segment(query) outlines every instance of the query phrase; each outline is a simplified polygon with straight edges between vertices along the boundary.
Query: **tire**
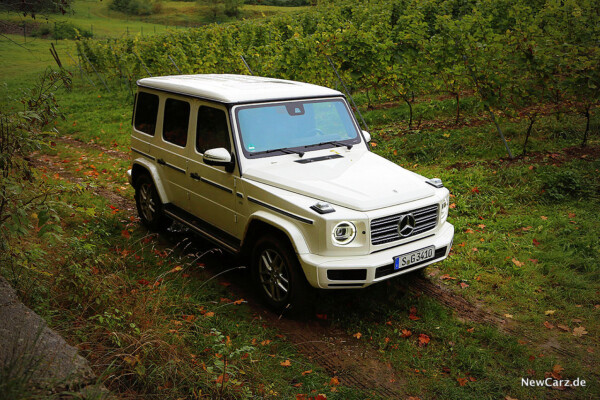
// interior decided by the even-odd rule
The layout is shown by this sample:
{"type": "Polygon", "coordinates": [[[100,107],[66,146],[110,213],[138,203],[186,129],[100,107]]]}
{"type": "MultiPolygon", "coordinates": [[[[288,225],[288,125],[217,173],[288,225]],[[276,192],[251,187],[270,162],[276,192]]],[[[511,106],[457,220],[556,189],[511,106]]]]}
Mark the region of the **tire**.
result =
{"type": "Polygon", "coordinates": [[[135,198],[137,210],[142,223],[145,226],[150,230],[156,232],[165,230],[171,225],[172,220],[167,217],[164,212],[164,207],[161,201],[152,178],[149,175],[145,174],[139,177],[136,181],[135,190],[135,198]]]}
{"type": "Polygon", "coordinates": [[[287,312],[291,314],[304,310],[310,298],[310,287],[305,277],[296,255],[291,245],[287,239],[279,235],[268,234],[256,240],[252,254],[252,274],[256,289],[265,303],[276,312],[280,313],[287,312]]]}

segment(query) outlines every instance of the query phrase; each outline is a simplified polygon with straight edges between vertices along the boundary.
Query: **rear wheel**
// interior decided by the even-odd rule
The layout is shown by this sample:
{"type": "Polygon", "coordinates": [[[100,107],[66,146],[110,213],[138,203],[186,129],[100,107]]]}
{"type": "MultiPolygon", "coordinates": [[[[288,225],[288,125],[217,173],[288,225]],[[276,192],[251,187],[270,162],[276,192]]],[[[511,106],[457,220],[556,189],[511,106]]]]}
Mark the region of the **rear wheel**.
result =
{"type": "Polygon", "coordinates": [[[136,204],[139,216],[143,224],[150,230],[155,231],[165,230],[171,225],[172,220],[167,217],[164,212],[163,206],[153,181],[149,175],[145,174],[139,177],[136,182],[135,195],[136,204]]]}
{"type": "Polygon", "coordinates": [[[263,300],[273,309],[278,312],[288,311],[297,311],[303,309],[309,300],[310,288],[293,249],[288,240],[276,235],[271,234],[261,237],[256,241],[252,255],[252,269],[254,281],[263,300]]]}

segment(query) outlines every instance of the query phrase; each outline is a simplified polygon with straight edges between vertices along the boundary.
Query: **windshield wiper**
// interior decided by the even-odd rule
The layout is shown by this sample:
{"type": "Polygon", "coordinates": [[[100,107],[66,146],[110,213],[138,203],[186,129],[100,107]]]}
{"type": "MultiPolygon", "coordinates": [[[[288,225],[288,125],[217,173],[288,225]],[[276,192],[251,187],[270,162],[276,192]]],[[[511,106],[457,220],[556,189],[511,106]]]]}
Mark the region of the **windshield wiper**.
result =
{"type": "Polygon", "coordinates": [[[322,142],[321,143],[306,145],[302,147],[306,148],[313,147],[324,145],[331,144],[337,147],[347,147],[348,150],[352,149],[353,145],[351,144],[347,144],[340,141],[334,140],[330,141],[322,142]]]}
{"type": "Polygon", "coordinates": [[[271,153],[276,152],[282,152],[286,154],[297,154],[300,156],[298,157],[303,157],[305,153],[301,151],[295,150],[293,150],[289,148],[280,148],[276,149],[271,149],[252,153],[248,154],[251,156],[255,156],[255,155],[271,153]]]}

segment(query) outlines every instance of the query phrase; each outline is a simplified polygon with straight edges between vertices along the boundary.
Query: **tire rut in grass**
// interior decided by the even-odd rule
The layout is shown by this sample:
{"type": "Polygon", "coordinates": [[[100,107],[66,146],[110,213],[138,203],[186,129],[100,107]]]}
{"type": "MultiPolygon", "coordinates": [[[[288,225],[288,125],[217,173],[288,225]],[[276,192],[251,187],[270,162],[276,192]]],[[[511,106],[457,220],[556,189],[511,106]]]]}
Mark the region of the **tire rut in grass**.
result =
{"type": "Polygon", "coordinates": [[[53,139],[80,149],[91,149],[95,150],[100,151],[110,156],[123,160],[129,160],[131,157],[129,153],[121,152],[123,151],[108,148],[96,143],[87,143],[69,136],[61,136],[53,139]]]}
{"type": "Polygon", "coordinates": [[[91,190],[95,195],[103,197],[109,200],[110,204],[119,209],[126,210],[132,213],[136,208],[132,199],[118,194],[111,190],[90,185],[94,182],[78,176],[61,166],[56,157],[43,155],[44,159],[40,159],[38,154],[34,154],[28,161],[35,168],[45,173],[50,172],[58,174],[60,178],[64,179],[72,183],[76,183],[87,190],[91,190]],[[44,160],[51,160],[48,162],[44,160]]]}
{"type": "Polygon", "coordinates": [[[544,344],[539,344],[537,339],[530,335],[519,331],[515,323],[507,320],[500,315],[483,307],[482,305],[470,302],[460,295],[452,292],[440,286],[430,279],[415,276],[410,278],[412,279],[409,285],[411,292],[418,294],[423,294],[435,300],[456,312],[459,318],[477,323],[494,325],[500,330],[516,337],[523,337],[532,344],[552,351],[557,354],[567,357],[574,357],[576,354],[570,350],[561,347],[558,343],[552,342],[544,344]]]}
{"type": "Polygon", "coordinates": [[[257,313],[273,327],[280,331],[303,355],[326,370],[331,376],[336,376],[343,385],[360,389],[386,399],[404,398],[407,394],[403,391],[404,381],[396,373],[390,363],[381,360],[381,355],[372,348],[341,330],[315,320],[282,318],[258,306],[254,306],[257,313]]]}

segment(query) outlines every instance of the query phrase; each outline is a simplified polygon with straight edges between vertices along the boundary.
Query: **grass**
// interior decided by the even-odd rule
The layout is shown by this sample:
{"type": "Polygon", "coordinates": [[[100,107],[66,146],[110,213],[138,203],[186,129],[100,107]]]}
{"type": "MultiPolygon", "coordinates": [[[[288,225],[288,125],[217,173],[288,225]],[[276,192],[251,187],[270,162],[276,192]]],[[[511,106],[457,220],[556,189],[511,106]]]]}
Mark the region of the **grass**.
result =
{"type": "MultiPolygon", "coordinates": [[[[262,398],[291,398],[300,393],[329,391],[330,376],[297,353],[292,346],[266,326],[244,306],[245,299],[236,297],[204,271],[204,263],[210,254],[202,255],[206,251],[189,242],[189,237],[175,233],[167,237],[149,235],[129,213],[121,210],[112,203],[109,196],[97,196],[98,187],[116,193],[123,193],[119,185],[125,185],[122,174],[115,175],[122,181],[114,185],[112,172],[124,167],[113,160],[102,164],[106,157],[96,152],[83,152],[57,144],[41,159],[44,165],[57,164],[66,167],[67,171],[92,180],[90,185],[74,184],[61,173],[40,172],[37,178],[60,192],[60,202],[53,206],[60,216],[61,235],[50,240],[33,235],[20,238],[13,243],[14,248],[27,248],[30,253],[27,258],[35,262],[35,269],[22,264],[11,272],[5,269],[1,271],[21,293],[22,297],[66,337],[78,344],[81,353],[87,357],[112,391],[165,398],[189,397],[202,393],[213,398],[248,398],[253,394],[262,398]],[[98,178],[86,173],[99,170],[98,178]],[[111,168],[111,172],[102,173],[101,167],[111,168]],[[27,285],[33,280],[39,283],[34,287],[27,285]]],[[[366,394],[336,386],[336,391],[327,398],[362,399],[366,394]]]]}
{"type": "MultiPolygon", "coordinates": [[[[508,328],[463,320],[433,297],[412,295],[403,277],[360,291],[323,294],[317,311],[350,334],[361,333],[360,341],[376,350],[403,378],[404,392],[424,398],[589,398],[600,396],[597,367],[600,301],[598,293],[600,244],[596,227],[600,196],[599,117],[593,116],[589,150],[579,150],[584,120],[578,116],[544,116],[535,127],[527,156],[509,162],[494,127],[480,114],[472,98],[463,99],[465,124],[454,126],[452,100],[420,101],[414,108],[424,116],[422,130],[406,131],[406,105],[365,112],[377,153],[426,177],[441,177],[452,192],[450,221],[457,227],[453,250],[449,259],[426,270],[428,279],[505,318],[508,328]],[[521,377],[542,379],[559,365],[562,377],[586,379],[589,386],[565,392],[522,387],[521,377]],[[588,334],[573,335],[583,326],[588,334]],[[555,347],[568,350],[568,355],[555,351],[555,347]]],[[[38,177],[60,190],[61,240],[42,240],[33,235],[14,243],[29,263],[15,283],[27,301],[70,339],[107,378],[106,382],[114,392],[134,391],[138,396],[189,397],[201,390],[214,398],[229,396],[244,398],[247,389],[257,398],[293,398],[298,394],[327,392],[328,398],[361,399],[368,395],[345,387],[331,393],[329,375],[295,352],[291,344],[257,319],[236,294],[215,282],[193,254],[211,248],[202,243],[186,247],[188,238],[177,233],[161,237],[149,236],[129,214],[118,209],[109,197],[97,195],[97,189],[132,196],[124,175],[129,163],[97,150],[85,151],[59,143],[42,154],[42,162],[59,164],[70,175],[90,185],[76,185],[51,173],[38,177]],[[223,358],[228,357],[228,381],[223,382],[223,358]],[[289,359],[291,367],[281,366],[289,359]]],[[[127,153],[132,99],[123,87],[109,95],[102,87],[87,87],[75,73],[75,90],[59,94],[66,120],[57,124],[61,133],[127,153]]],[[[18,86],[29,83],[28,74],[17,80],[19,62],[39,71],[40,63],[4,46],[1,50],[16,57],[14,66],[2,66],[8,94],[16,94],[18,86]]],[[[527,122],[500,120],[514,153],[518,154],[527,122]]],[[[225,258],[216,258],[226,268],[233,265],[225,258]]],[[[42,41],[30,44],[43,50],[42,41]]]]}

